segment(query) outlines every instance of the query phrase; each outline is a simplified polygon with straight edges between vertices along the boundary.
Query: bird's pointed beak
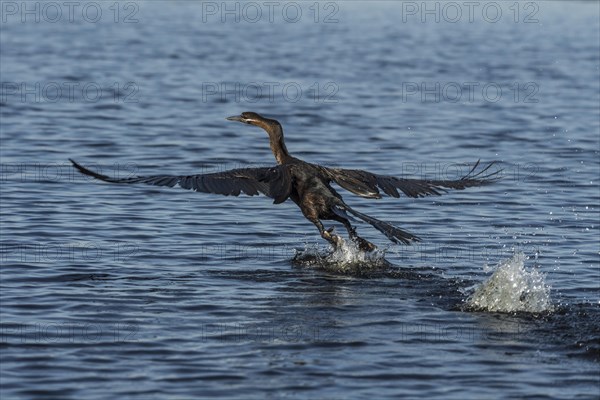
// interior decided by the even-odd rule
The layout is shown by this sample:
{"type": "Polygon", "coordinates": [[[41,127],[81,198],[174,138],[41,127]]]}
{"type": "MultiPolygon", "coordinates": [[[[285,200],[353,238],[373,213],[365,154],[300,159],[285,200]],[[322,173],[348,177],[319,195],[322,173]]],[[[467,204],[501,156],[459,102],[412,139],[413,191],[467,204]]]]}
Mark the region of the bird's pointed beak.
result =
{"type": "Polygon", "coordinates": [[[241,116],[229,116],[231,117],[227,117],[226,120],[233,121],[244,122],[244,118],[241,116]]]}

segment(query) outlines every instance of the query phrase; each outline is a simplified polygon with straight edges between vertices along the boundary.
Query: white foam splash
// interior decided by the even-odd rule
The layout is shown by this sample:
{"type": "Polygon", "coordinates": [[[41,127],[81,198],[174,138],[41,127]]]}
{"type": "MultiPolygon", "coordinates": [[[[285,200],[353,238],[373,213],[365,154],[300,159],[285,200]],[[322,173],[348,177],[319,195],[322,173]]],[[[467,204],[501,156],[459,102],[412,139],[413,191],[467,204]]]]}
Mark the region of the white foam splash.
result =
{"type": "Polygon", "coordinates": [[[312,247],[308,246],[303,250],[297,250],[293,260],[299,264],[306,266],[314,266],[334,272],[349,273],[357,273],[387,267],[390,265],[385,258],[385,251],[378,249],[368,252],[361,250],[353,241],[347,241],[338,236],[338,244],[335,249],[325,254],[321,253],[316,245],[312,247]]]}
{"type": "Polygon", "coordinates": [[[524,264],[525,256],[522,252],[514,253],[512,258],[503,261],[499,263],[491,277],[477,287],[467,301],[468,308],[493,312],[528,312],[535,313],[552,311],[553,307],[550,298],[550,288],[545,281],[545,275],[536,269],[526,270],[524,264]]]}

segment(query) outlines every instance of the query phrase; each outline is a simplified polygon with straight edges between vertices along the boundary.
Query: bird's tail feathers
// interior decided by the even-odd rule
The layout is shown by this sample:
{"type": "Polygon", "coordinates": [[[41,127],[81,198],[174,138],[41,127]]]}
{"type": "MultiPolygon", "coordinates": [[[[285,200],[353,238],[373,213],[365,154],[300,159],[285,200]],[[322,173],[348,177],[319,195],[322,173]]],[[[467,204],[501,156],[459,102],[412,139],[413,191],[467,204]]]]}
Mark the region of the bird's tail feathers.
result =
{"type": "Polygon", "coordinates": [[[342,207],[333,207],[334,212],[340,216],[345,218],[349,217],[346,211],[360,219],[368,223],[388,237],[392,242],[396,243],[400,242],[409,246],[413,242],[418,242],[422,240],[419,237],[385,222],[359,212],[346,205],[342,207]]]}

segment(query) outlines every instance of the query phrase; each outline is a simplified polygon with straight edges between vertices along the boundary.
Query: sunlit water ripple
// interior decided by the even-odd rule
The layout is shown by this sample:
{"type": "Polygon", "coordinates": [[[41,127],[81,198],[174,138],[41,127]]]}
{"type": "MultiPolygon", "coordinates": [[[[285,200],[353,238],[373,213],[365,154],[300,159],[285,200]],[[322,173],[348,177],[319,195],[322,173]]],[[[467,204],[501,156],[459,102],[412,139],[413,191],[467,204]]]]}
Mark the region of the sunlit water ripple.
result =
{"type": "Polygon", "coordinates": [[[37,101],[4,92],[1,101],[1,334],[0,393],[2,398],[283,398],[537,398],[598,398],[600,353],[599,224],[598,3],[569,3],[539,2],[538,23],[488,22],[421,23],[419,18],[401,24],[401,2],[339,2],[338,24],[315,23],[307,17],[298,23],[222,23],[216,18],[201,24],[201,2],[139,2],[138,24],[113,23],[111,14],[97,23],[22,23],[11,16],[1,27],[1,74],[3,83],[95,82],[110,94],[97,101],[37,101]],[[391,246],[379,232],[361,223],[357,231],[381,248],[370,260],[350,248],[333,255],[292,203],[275,206],[266,198],[227,198],[165,188],[116,186],[94,182],[74,173],[66,159],[73,158],[110,174],[196,173],[273,163],[265,133],[257,129],[223,120],[246,109],[261,112],[282,121],[291,153],[310,161],[389,174],[458,179],[478,159],[498,162],[503,179],[494,185],[433,198],[364,200],[345,193],[346,200],[359,210],[418,234],[424,241],[415,247],[391,246]],[[407,83],[500,83],[505,95],[494,103],[481,97],[434,101],[402,95],[407,83]],[[295,82],[305,90],[301,99],[292,103],[277,90],[273,99],[206,95],[206,83],[295,82]],[[513,83],[534,83],[536,102],[514,101],[513,83]],[[119,100],[132,93],[124,85],[134,82],[137,102],[114,101],[115,81],[119,100]],[[324,101],[334,87],[333,103],[324,101]],[[322,97],[314,99],[315,81],[322,97]]]}

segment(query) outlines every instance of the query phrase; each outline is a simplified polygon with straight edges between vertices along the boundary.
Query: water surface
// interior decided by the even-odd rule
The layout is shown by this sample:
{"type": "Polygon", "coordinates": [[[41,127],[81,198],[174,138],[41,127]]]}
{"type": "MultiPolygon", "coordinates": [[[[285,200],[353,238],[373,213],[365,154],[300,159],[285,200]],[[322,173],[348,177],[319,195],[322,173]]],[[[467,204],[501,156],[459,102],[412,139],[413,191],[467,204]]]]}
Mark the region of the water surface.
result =
{"type": "Polygon", "coordinates": [[[119,4],[117,23],[111,4],[102,2],[102,17],[95,24],[78,16],[53,23],[4,14],[0,39],[2,57],[1,140],[1,389],[2,398],[285,398],[580,398],[597,398],[599,387],[600,318],[599,259],[599,11],[597,2],[533,2],[535,8],[520,8],[517,20],[510,3],[500,3],[503,18],[492,23],[477,12],[470,23],[465,13],[454,23],[412,13],[405,2],[319,2],[317,23],[313,3],[301,3],[302,17],[294,24],[280,14],[255,21],[225,19],[206,8],[207,3],[154,1],[119,4]],[[392,267],[360,274],[294,263],[295,250],[328,252],[317,232],[290,201],[275,207],[264,197],[228,198],[165,188],[122,186],[93,182],[71,171],[69,157],[110,174],[199,173],[273,163],[266,136],[260,129],[225,121],[224,117],[252,110],[281,120],[291,153],[308,161],[381,173],[438,179],[458,179],[478,159],[497,162],[504,178],[499,184],[433,198],[365,200],[344,194],[354,208],[420,235],[424,243],[413,247],[390,246],[379,232],[361,223],[358,232],[380,246],[392,267]],[[469,297],[504,261],[520,274],[539,273],[552,305],[542,312],[494,312],[469,307],[469,297]],[[523,253],[523,273],[510,259],[523,253]]]}

